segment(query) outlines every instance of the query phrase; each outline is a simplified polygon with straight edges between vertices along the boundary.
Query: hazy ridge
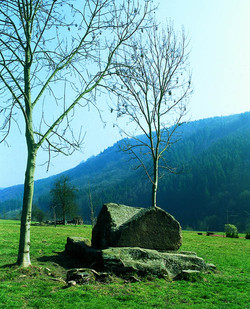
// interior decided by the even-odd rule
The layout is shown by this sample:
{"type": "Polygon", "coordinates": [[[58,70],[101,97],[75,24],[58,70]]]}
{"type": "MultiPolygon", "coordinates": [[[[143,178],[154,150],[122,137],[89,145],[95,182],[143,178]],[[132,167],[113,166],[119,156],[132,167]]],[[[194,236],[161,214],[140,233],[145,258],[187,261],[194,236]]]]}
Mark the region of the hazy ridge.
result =
{"type": "MultiPolygon", "coordinates": [[[[181,126],[180,131],[181,140],[172,147],[167,156],[172,166],[182,167],[183,171],[180,175],[165,174],[160,183],[158,198],[158,205],[177,217],[183,226],[198,229],[213,229],[222,230],[224,225],[227,221],[238,225],[241,230],[249,229],[250,197],[250,112],[242,114],[211,118],[187,123],[181,126]]],[[[120,141],[107,149],[100,154],[59,175],[36,181],[35,186],[34,202],[39,208],[48,211],[49,207],[49,191],[56,178],[61,175],[66,175],[70,177],[72,183],[79,188],[78,201],[80,214],[88,221],[89,216],[88,203],[88,192],[90,191],[98,212],[102,204],[110,201],[129,205],[146,207],[150,206],[150,184],[142,171],[132,169],[133,161],[130,161],[128,155],[120,151],[119,145],[124,141],[120,141]]],[[[2,217],[8,212],[21,207],[23,185],[19,185],[0,190],[0,213],[2,217]]]]}

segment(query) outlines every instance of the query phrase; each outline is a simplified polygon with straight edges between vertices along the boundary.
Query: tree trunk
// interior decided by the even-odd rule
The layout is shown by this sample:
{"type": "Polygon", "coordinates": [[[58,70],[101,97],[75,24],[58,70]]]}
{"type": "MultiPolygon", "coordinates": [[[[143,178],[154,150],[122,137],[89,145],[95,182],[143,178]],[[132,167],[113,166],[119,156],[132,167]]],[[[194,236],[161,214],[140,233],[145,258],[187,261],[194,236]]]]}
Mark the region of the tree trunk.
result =
{"type": "Polygon", "coordinates": [[[55,228],[57,223],[56,222],[57,218],[56,213],[56,209],[57,208],[53,207],[53,213],[54,217],[53,215],[54,219],[54,224],[55,228]]]}
{"type": "Polygon", "coordinates": [[[157,197],[158,181],[158,160],[155,160],[154,165],[154,175],[152,189],[152,207],[156,207],[157,205],[157,197]]]}
{"type": "Polygon", "coordinates": [[[63,204],[63,225],[66,225],[66,206],[67,205],[63,204]]]}
{"type": "Polygon", "coordinates": [[[32,117],[32,113],[33,109],[31,98],[31,80],[30,73],[32,61],[31,52],[31,20],[28,18],[25,25],[26,35],[27,40],[25,50],[24,80],[24,92],[25,94],[24,99],[25,103],[26,137],[27,150],[28,152],[24,186],[23,203],[20,232],[19,247],[17,264],[24,267],[28,267],[31,263],[30,258],[30,232],[31,218],[32,206],[34,187],[34,176],[36,161],[37,150],[38,150],[36,143],[35,145],[34,137],[32,117]]]}
{"type": "Polygon", "coordinates": [[[31,216],[32,206],[34,187],[34,177],[35,167],[36,155],[36,151],[32,150],[33,149],[28,149],[28,154],[24,186],[23,205],[20,232],[19,248],[17,264],[23,267],[27,267],[31,265],[30,258],[30,234],[31,216]]]}

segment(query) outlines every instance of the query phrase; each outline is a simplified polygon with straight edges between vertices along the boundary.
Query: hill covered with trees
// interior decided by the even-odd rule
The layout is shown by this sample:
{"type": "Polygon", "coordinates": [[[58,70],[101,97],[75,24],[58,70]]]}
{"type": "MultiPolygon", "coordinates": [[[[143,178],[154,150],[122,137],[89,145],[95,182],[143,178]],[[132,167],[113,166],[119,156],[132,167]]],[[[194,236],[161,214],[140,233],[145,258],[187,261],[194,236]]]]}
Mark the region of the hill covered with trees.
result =
{"type": "MultiPolygon", "coordinates": [[[[171,166],[175,166],[180,173],[174,174],[163,173],[160,180],[157,205],[176,217],[184,228],[190,228],[198,230],[223,230],[225,223],[235,224],[240,231],[250,230],[250,112],[243,114],[212,118],[186,123],[180,126],[177,138],[181,139],[172,146],[166,155],[166,159],[171,166]]],[[[151,185],[141,169],[132,169],[136,166],[134,161],[130,159],[128,155],[120,150],[123,140],[122,140],[98,155],[59,175],[36,181],[35,188],[34,203],[41,209],[50,214],[50,189],[57,178],[62,175],[70,177],[72,185],[78,188],[77,201],[79,212],[86,221],[90,221],[90,195],[97,214],[104,202],[113,202],[142,207],[147,207],[151,205],[151,185]]],[[[16,217],[21,207],[22,192],[23,188],[21,185],[0,190],[0,214],[2,218],[16,217]]]]}

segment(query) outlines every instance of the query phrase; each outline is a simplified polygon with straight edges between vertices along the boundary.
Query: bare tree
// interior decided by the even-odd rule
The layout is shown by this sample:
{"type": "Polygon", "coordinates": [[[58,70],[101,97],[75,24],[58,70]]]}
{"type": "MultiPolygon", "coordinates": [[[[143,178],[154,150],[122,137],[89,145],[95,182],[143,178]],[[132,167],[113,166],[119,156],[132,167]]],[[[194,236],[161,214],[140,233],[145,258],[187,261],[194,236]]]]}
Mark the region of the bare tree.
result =
{"type": "Polygon", "coordinates": [[[173,28],[170,24],[165,30],[159,30],[155,22],[152,28],[148,28],[142,33],[138,34],[132,39],[132,43],[128,48],[124,48],[123,59],[117,57],[117,66],[120,62],[120,67],[117,71],[117,82],[111,89],[118,97],[117,109],[118,117],[127,116],[131,122],[130,126],[134,124],[136,134],[128,131],[129,126],[125,126],[122,132],[133,140],[127,139],[123,149],[139,162],[138,167],[143,167],[152,184],[152,206],[156,208],[157,202],[157,193],[159,178],[159,168],[167,169],[170,173],[177,170],[172,168],[166,159],[166,152],[169,148],[177,139],[174,135],[181,123],[186,112],[187,100],[191,92],[191,77],[189,69],[187,46],[188,46],[184,32],[178,37],[175,33],[173,28]],[[139,131],[143,135],[136,136],[139,131]],[[147,154],[151,159],[149,160],[147,154]]]}
{"type": "MultiPolygon", "coordinates": [[[[51,190],[50,189],[51,197],[51,204],[53,211],[60,215],[63,220],[63,223],[65,226],[66,222],[66,218],[70,216],[72,217],[76,216],[77,212],[77,206],[75,200],[76,200],[77,188],[69,184],[70,178],[65,176],[62,176],[56,180],[51,190]]],[[[56,220],[56,216],[54,213],[54,217],[56,220]]]]}
{"type": "Polygon", "coordinates": [[[96,223],[97,218],[96,217],[96,208],[93,202],[91,189],[90,188],[90,184],[89,187],[88,192],[89,202],[90,218],[92,227],[94,227],[94,226],[96,223]]]}
{"type": "Polygon", "coordinates": [[[79,107],[88,106],[91,102],[95,107],[95,97],[98,86],[104,77],[113,71],[112,59],[117,52],[140,27],[147,14],[149,0],[143,0],[141,7],[138,0],[122,0],[118,2],[113,0],[0,0],[0,120],[2,124],[0,130],[2,134],[1,141],[5,141],[14,122],[21,131],[24,127],[28,154],[25,177],[23,203],[18,258],[17,263],[25,267],[31,264],[30,259],[30,226],[34,185],[34,175],[38,150],[42,148],[48,150],[49,158],[47,163],[49,168],[51,155],[61,153],[68,155],[81,146],[82,140],[81,133],[76,139],[71,125],[74,117],[75,109],[79,107]]]}

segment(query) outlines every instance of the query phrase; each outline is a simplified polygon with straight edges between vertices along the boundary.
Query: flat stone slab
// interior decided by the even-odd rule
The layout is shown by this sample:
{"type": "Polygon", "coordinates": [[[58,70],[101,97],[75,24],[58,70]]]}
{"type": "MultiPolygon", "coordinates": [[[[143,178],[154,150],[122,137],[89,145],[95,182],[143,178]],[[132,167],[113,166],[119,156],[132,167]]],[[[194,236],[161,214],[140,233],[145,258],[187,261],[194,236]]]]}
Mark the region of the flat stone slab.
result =
{"type": "Polygon", "coordinates": [[[111,272],[119,275],[123,275],[136,273],[139,275],[154,275],[158,277],[166,277],[170,279],[181,279],[183,274],[190,273],[204,272],[215,268],[214,265],[206,264],[204,260],[196,255],[194,252],[184,252],[162,251],[160,252],[156,250],[133,247],[113,247],[101,250],[87,246],[83,238],[82,240],[78,237],[68,237],[66,247],[66,249],[69,253],[74,255],[81,259],[84,267],[89,267],[107,272],[111,272]]]}
{"type": "Polygon", "coordinates": [[[92,231],[92,246],[97,249],[103,249],[111,247],[137,247],[156,250],[178,250],[182,243],[182,234],[179,222],[171,215],[162,209],[157,207],[153,208],[137,208],[118,204],[110,203],[108,204],[104,204],[97,219],[97,222],[92,231]]]}
{"type": "Polygon", "coordinates": [[[102,257],[104,268],[115,273],[121,274],[129,272],[143,275],[150,274],[160,277],[166,277],[170,279],[173,279],[185,270],[189,270],[203,272],[207,270],[207,266],[203,259],[198,257],[195,253],[185,255],[187,254],[168,252],[159,252],[155,250],[132,247],[124,247],[122,248],[114,248],[104,249],[102,252],[102,257]]]}

